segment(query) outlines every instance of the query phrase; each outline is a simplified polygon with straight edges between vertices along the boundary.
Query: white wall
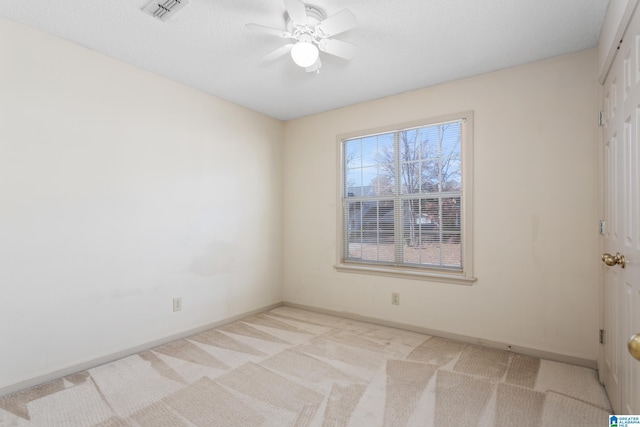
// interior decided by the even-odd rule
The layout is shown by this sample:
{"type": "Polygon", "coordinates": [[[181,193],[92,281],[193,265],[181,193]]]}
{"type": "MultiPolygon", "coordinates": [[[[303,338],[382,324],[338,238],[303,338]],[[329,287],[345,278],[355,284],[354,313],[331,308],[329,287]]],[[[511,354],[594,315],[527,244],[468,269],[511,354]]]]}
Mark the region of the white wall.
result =
{"type": "Polygon", "coordinates": [[[88,361],[281,301],[281,169],[283,124],[277,121],[8,20],[0,19],[0,294],[0,388],[88,361]],[[183,297],[183,312],[172,313],[172,297],[183,297]]]}
{"type": "Polygon", "coordinates": [[[299,119],[285,123],[284,182],[284,301],[401,323],[591,360],[597,359],[598,301],[598,214],[597,106],[596,50],[594,49],[299,119]],[[474,110],[475,174],[474,178],[475,276],[479,279],[471,286],[335,272],[333,266],[336,259],[337,160],[335,135],[468,110],[474,110]],[[393,307],[390,302],[391,291],[400,293],[401,304],[393,307]]]}

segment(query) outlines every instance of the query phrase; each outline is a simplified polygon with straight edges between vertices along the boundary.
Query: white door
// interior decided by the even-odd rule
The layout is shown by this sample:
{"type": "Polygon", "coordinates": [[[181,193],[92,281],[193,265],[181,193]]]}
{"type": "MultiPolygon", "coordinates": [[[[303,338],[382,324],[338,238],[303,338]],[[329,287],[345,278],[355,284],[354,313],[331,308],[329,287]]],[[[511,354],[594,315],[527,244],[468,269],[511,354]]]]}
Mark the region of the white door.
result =
{"type": "Polygon", "coordinates": [[[640,133],[638,128],[640,124],[640,10],[635,10],[603,87],[603,111],[605,119],[602,142],[605,226],[603,241],[604,253],[612,256],[603,255],[603,294],[604,346],[599,363],[602,378],[616,414],[640,414],[640,362],[632,357],[627,345],[631,335],[640,333],[640,133]]]}

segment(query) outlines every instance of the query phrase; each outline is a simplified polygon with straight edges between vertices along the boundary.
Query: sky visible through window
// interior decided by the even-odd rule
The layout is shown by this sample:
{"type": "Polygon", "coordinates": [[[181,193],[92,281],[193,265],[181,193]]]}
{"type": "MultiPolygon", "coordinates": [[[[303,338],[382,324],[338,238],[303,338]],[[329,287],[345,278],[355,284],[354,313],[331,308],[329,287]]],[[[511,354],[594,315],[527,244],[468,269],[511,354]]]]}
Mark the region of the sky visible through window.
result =
{"type": "MultiPolygon", "coordinates": [[[[460,190],[462,181],[460,149],[461,135],[461,122],[455,122],[406,130],[398,132],[401,170],[401,193],[426,193],[456,190],[460,190]]],[[[396,133],[392,132],[352,139],[345,142],[346,192],[350,197],[363,197],[393,194],[398,176],[395,171],[394,154],[396,133]]]]}

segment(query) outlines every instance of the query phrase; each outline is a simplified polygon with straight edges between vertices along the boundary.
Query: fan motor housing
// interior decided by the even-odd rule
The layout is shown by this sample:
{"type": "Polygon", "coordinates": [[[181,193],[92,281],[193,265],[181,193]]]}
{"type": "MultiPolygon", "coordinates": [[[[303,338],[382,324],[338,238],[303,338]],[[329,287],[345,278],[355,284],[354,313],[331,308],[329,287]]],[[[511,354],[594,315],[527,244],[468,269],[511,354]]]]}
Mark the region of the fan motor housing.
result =
{"type": "MultiPolygon", "coordinates": [[[[309,5],[305,4],[305,10],[307,17],[307,27],[312,28],[316,26],[321,22],[327,18],[326,13],[322,9],[318,7],[313,5],[309,5]]],[[[291,19],[288,14],[286,14],[287,28],[288,31],[294,33],[295,27],[291,19]]]]}

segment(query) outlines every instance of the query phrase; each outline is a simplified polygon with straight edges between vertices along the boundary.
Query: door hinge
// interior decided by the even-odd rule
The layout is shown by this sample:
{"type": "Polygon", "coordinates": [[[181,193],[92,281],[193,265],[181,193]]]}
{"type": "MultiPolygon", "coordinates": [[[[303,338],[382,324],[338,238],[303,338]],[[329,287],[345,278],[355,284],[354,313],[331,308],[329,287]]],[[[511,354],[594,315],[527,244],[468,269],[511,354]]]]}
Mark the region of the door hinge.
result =
{"type": "Polygon", "coordinates": [[[599,223],[599,232],[601,235],[605,235],[606,233],[606,221],[604,220],[600,220],[599,223]]]}
{"type": "Polygon", "coordinates": [[[604,344],[605,342],[605,333],[604,329],[600,329],[599,332],[599,342],[600,344],[604,344]]]}
{"type": "Polygon", "coordinates": [[[604,114],[601,110],[598,114],[598,126],[604,126],[604,114]]]}

